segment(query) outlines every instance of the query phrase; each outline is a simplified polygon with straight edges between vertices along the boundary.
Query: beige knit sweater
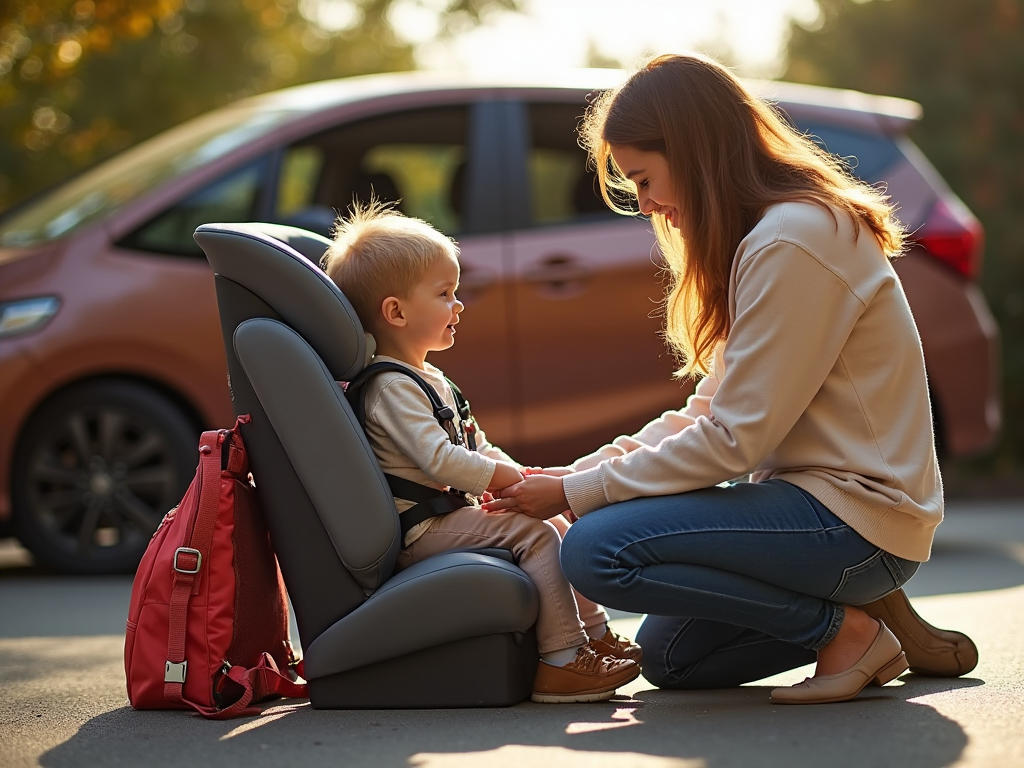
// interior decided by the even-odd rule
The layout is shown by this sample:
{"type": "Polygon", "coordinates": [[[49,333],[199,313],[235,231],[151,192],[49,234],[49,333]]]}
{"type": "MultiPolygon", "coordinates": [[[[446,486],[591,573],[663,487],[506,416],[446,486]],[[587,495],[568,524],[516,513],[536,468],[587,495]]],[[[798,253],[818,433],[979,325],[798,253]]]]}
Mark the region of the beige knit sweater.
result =
{"type": "Polygon", "coordinates": [[[929,559],[934,530],[943,516],[942,487],[935,450],[923,355],[918,333],[899,280],[870,231],[862,227],[857,238],[849,218],[812,204],[792,202],[772,206],[739,245],[733,262],[729,294],[731,328],[728,338],[716,348],[712,375],[702,380],[684,409],[665,413],[632,436],[624,436],[574,463],[575,472],[564,477],[565,492],[574,514],[582,515],[606,505],[638,497],[675,494],[714,485],[750,473],[753,483],[778,478],[807,490],[868,541],[897,556],[918,561],[929,559]]]}

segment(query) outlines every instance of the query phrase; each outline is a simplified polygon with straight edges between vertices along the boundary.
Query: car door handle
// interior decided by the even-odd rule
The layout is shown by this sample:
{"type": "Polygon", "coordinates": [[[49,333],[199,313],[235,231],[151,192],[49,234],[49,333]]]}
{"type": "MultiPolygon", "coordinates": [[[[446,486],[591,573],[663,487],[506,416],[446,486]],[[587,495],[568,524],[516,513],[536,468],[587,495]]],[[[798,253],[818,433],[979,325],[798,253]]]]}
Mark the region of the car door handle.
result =
{"type": "Polygon", "coordinates": [[[533,285],[543,294],[551,298],[571,298],[583,292],[594,275],[594,270],[585,266],[580,259],[566,254],[552,254],[543,258],[540,262],[526,270],[523,276],[524,280],[533,285]]]}

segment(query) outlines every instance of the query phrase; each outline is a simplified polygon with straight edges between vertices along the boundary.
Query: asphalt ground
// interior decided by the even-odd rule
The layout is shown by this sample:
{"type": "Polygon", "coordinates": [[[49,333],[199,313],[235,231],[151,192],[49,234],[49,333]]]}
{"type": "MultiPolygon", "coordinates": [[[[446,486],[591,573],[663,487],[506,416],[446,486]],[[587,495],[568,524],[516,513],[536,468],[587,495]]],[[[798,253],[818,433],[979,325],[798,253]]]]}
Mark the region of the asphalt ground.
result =
{"type": "MultiPolygon", "coordinates": [[[[237,766],[445,768],[578,766],[582,768],[679,768],[863,766],[1017,768],[1024,760],[1024,501],[952,504],[938,534],[932,559],[906,588],[919,612],[937,625],[968,631],[980,647],[981,663],[967,678],[948,680],[907,674],[883,688],[870,689],[851,703],[800,707],[771,705],[767,693],[773,685],[794,683],[810,673],[810,666],[736,689],[695,692],[658,691],[641,678],[623,689],[615,699],[599,704],[544,705],[527,702],[509,709],[314,711],[306,701],[285,701],[265,709],[262,716],[215,723],[183,712],[136,712],[127,706],[122,663],[123,629],[130,589],[130,577],[68,578],[41,573],[11,540],[0,544],[0,767],[43,766],[237,766]]],[[[619,614],[613,623],[618,631],[632,636],[640,617],[619,614]]]]}

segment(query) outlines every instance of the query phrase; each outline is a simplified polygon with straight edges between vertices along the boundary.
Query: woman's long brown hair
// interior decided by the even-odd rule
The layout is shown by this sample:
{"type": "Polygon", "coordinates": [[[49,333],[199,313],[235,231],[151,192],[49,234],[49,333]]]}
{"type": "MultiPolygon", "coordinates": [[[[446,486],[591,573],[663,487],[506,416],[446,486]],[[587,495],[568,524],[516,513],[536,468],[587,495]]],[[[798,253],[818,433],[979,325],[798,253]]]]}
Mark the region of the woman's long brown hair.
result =
{"type": "Polygon", "coordinates": [[[672,178],[682,226],[676,231],[660,213],[651,217],[669,275],[665,307],[665,337],[679,363],[678,377],[709,373],[715,345],[729,333],[728,289],[733,257],[739,244],[771,204],[802,199],[848,215],[857,232],[862,221],[875,236],[885,256],[896,257],[904,248],[904,232],[883,192],[854,178],[846,166],[789,125],[772,107],[749,92],[726,68],[704,57],[692,55],[662,55],[650,61],[617,89],[603,94],[591,105],[580,129],[581,141],[596,169],[603,198],[613,210],[633,216],[637,211],[627,203],[635,194],[634,184],[624,178],[609,154],[612,146],[625,146],[665,155],[672,178]]]}

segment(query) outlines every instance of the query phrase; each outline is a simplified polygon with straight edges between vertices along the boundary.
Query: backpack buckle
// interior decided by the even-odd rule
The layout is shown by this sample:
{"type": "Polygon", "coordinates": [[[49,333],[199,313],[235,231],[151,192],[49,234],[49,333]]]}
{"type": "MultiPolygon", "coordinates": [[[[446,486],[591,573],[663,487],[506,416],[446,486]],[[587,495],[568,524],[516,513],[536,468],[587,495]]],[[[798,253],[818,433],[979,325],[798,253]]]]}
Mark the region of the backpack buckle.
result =
{"type": "Polygon", "coordinates": [[[183,661],[179,663],[168,661],[165,662],[165,670],[164,683],[178,683],[183,684],[185,680],[187,668],[187,661],[183,661]]]}
{"type": "Polygon", "coordinates": [[[196,549],[187,547],[180,547],[175,550],[173,561],[173,568],[176,572],[188,575],[193,575],[198,573],[200,569],[202,560],[202,555],[200,551],[196,549]],[[179,566],[179,556],[183,554],[194,555],[196,559],[194,568],[182,567],[179,566]]]}

